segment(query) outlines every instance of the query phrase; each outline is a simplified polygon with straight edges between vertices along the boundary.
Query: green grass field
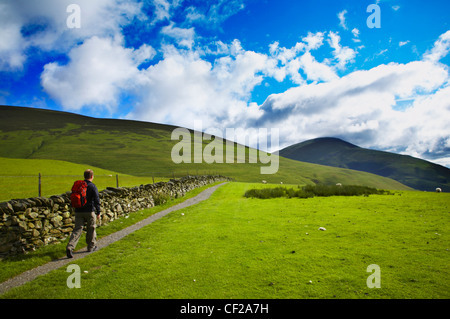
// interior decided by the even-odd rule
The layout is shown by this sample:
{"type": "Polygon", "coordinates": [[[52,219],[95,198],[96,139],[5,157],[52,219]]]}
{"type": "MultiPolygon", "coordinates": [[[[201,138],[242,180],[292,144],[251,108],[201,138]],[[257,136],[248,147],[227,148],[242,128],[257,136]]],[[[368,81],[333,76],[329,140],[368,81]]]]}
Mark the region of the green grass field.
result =
{"type": "Polygon", "coordinates": [[[228,183],[217,190],[208,201],[175,212],[107,247],[75,263],[81,267],[81,289],[69,289],[65,283],[69,275],[64,267],[8,292],[1,298],[201,298],[287,298],[305,299],[316,298],[373,298],[377,299],[392,298],[450,298],[450,236],[450,195],[446,193],[434,193],[403,191],[388,195],[315,197],[306,199],[292,198],[257,199],[244,197],[245,191],[252,188],[268,187],[268,185],[243,183],[228,183]],[[366,268],[372,264],[379,265],[381,272],[381,288],[367,288],[366,281],[370,274],[366,268]],[[327,231],[320,231],[318,227],[325,227],[327,231]]]}
{"type": "MultiPolygon", "coordinates": [[[[95,178],[94,182],[100,190],[110,187],[116,187],[116,175],[119,175],[119,186],[128,187],[162,181],[167,181],[171,178],[183,176],[213,173],[217,171],[211,167],[200,166],[196,169],[180,169],[175,173],[168,171],[164,174],[156,172],[147,176],[135,176],[104,169],[86,164],[72,163],[60,160],[40,159],[13,159],[0,157],[0,166],[2,170],[0,174],[0,202],[12,199],[35,197],[39,195],[38,190],[39,180],[38,176],[41,172],[41,195],[47,197],[64,193],[70,190],[75,180],[83,178],[82,174],[87,167],[94,170],[95,178]]],[[[227,176],[241,175],[243,179],[254,179],[257,175],[273,183],[279,183],[283,181],[295,179],[300,185],[305,185],[318,178],[327,184],[336,181],[344,181],[349,184],[360,183],[374,187],[384,188],[407,189],[407,187],[395,181],[367,173],[348,170],[334,171],[336,168],[305,163],[300,163],[306,167],[296,178],[289,175],[289,170],[295,170],[289,166],[282,170],[276,175],[260,175],[255,171],[260,169],[256,166],[248,168],[242,165],[255,165],[257,164],[217,164],[215,165],[225,165],[220,171],[227,176]]],[[[285,165],[284,161],[280,164],[285,165]]]]}
{"type": "MultiPolygon", "coordinates": [[[[54,243],[50,245],[44,246],[35,251],[29,252],[25,254],[11,256],[5,259],[0,259],[0,283],[23,272],[42,265],[53,260],[65,257],[65,246],[67,245],[68,239],[59,243],[54,243]]],[[[194,189],[188,192],[182,197],[170,200],[163,204],[144,210],[134,213],[128,215],[128,218],[117,219],[107,224],[97,227],[97,238],[99,239],[132,225],[152,215],[195,196],[202,191],[219,183],[215,183],[194,189]]],[[[78,244],[77,249],[81,249],[85,248],[85,234],[83,233],[78,244]]]]}
{"type": "Polygon", "coordinates": [[[116,175],[118,174],[119,186],[124,187],[128,187],[162,181],[167,181],[172,177],[152,176],[135,176],[124,174],[119,174],[112,171],[86,165],[67,162],[58,160],[38,159],[13,159],[0,157],[0,166],[2,169],[0,177],[0,202],[12,199],[35,197],[39,195],[38,189],[39,181],[38,174],[41,173],[41,196],[48,197],[52,195],[58,195],[70,191],[75,180],[84,178],[83,173],[85,169],[90,168],[94,170],[94,182],[100,190],[110,187],[117,187],[116,175]]]}

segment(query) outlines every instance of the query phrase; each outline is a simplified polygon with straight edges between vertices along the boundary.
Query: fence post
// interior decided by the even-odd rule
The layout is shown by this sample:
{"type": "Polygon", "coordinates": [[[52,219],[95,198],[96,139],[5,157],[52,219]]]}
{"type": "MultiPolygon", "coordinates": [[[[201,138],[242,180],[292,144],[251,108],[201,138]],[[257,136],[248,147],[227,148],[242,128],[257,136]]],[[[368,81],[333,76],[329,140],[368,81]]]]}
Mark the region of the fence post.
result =
{"type": "Polygon", "coordinates": [[[38,178],[38,193],[39,195],[37,196],[41,197],[41,173],[39,173],[38,178]]]}
{"type": "Polygon", "coordinates": [[[118,174],[116,174],[116,186],[118,189],[119,185],[119,181],[118,174]]]}
{"type": "Polygon", "coordinates": [[[154,178],[154,172],[152,172],[152,176],[153,184],[155,183],[154,178]]]}

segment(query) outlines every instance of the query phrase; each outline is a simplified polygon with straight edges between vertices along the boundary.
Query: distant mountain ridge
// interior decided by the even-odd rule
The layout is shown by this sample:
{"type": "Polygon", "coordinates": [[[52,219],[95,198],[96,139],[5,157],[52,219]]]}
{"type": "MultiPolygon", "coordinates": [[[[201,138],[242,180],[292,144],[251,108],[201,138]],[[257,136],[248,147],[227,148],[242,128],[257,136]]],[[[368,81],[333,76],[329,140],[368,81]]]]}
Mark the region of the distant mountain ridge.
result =
{"type": "Polygon", "coordinates": [[[444,191],[450,191],[450,169],[443,166],[410,156],[363,148],[337,138],[327,137],[322,137],[295,144],[280,150],[279,155],[288,158],[300,161],[336,167],[346,168],[368,172],[393,179],[398,181],[417,190],[434,191],[438,186],[444,191]]]}
{"type": "MultiPolygon", "coordinates": [[[[237,181],[277,183],[304,185],[317,183],[328,184],[342,183],[356,185],[363,185],[383,189],[410,190],[411,188],[392,179],[365,172],[307,163],[279,157],[279,168],[276,174],[260,174],[263,163],[249,163],[249,150],[246,146],[246,163],[227,163],[224,158],[223,163],[190,162],[176,164],[172,159],[172,148],[180,141],[172,139],[172,134],[176,126],[131,120],[109,119],[94,118],[71,113],[43,109],[0,105],[0,157],[23,159],[43,159],[58,160],[91,166],[133,176],[158,176],[167,177],[200,174],[219,174],[233,178],[237,181]]],[[[208,142],[201,144],[205,149],[208,142]]],[[[234,145],[236,155],[237,145],[234,145]]]]}

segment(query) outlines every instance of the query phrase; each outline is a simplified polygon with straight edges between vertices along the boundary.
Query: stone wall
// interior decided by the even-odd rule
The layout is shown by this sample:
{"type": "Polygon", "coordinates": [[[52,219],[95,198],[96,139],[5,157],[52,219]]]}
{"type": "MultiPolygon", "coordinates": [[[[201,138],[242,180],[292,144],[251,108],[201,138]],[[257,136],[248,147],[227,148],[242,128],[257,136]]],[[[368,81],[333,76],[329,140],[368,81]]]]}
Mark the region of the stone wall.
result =
{"type": "MultiPolygon", "coordinates": [[[[66,239],[72,232],[74,225],[74,212],[70,204],[70,192],[48,198],[40,197],[16,200],[0,203],[0,255],[3,256],[31,251],[39,247],[66,239]]],[[[171,198],[178,198],[193,189],[218,181],[224,181],[230,179],[222,176],[188,176],[180,179],[172,179],[168,182],[162,182],[129,188],[122,187],[118,188],[108,188],[99,192],[101,203],[101,220],[99,227],[128,214],[163,203],[171,198]]]]}

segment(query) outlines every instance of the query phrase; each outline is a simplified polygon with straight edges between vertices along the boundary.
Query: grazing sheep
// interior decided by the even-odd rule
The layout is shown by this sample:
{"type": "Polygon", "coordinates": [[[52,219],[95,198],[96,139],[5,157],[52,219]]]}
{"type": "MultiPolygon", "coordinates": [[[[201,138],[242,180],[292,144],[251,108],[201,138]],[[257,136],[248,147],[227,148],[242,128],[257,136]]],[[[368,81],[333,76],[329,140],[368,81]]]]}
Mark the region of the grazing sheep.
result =
{"type": "Polygon", "coordinates": [[[266,180],[262,180],[262,183],[265,184],[268,182],[266,180]]]}
{"type": "Polygon", "coordinates": [[[442,189],[440,188],[436,188],[436,192],[438,193],[442,192],[442,189]]]}
{"type": "Polygon", "coordinates": [[[342,184],[341,183],[337,183],[336,186],[342,186],[342,184]]]}
{"type": "Polygon", "coordinates": [[[283,182],[280,182],[280,184],[283,184],[283,182]]]}

